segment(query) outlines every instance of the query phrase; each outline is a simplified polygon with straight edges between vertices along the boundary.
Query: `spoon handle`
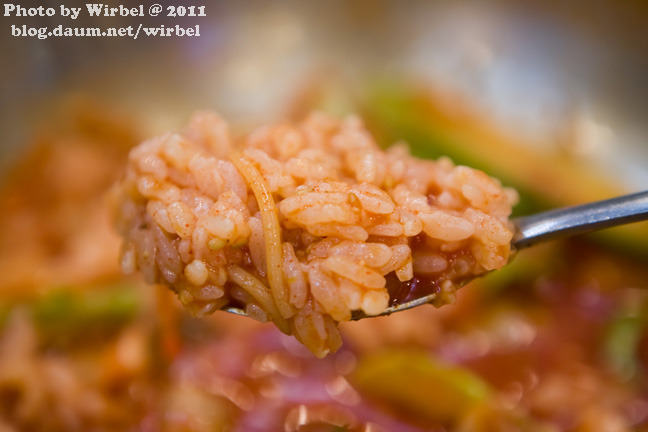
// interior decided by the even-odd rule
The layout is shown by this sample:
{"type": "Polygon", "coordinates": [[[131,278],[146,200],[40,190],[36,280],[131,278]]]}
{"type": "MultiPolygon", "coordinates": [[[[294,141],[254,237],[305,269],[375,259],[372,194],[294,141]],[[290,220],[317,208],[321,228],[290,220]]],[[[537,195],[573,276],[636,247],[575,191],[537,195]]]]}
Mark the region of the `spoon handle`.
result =
{"type": "Polygon", "coordinates": [[[517,218],[512,220],[517,230],[512,242],[514,249],[522,249],[538,243],[560,238],[639,221],[648,220],[648,190],[632,194],[578,206],[548,211],[532,215],[517,218]]]}

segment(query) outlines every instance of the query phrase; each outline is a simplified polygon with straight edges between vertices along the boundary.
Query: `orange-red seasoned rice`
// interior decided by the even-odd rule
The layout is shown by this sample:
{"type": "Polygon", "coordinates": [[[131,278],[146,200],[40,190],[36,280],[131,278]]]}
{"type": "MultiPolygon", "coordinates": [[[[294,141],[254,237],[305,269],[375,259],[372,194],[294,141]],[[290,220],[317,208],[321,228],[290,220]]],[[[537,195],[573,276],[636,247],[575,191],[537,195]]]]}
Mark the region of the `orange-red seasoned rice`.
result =
{"type": "Polygon", "coordinates": [[[439,288],[437,303],[451,302],[460,281],[503,266],[508,260],[513,229],[508,217],[517,194],[482,172],[454,164],[448,159],[422,160],[411,157],[405,145],[396,145],[383,152],[357,116],[340,120],[315,112],[300,123],[261,127],[239,140],[233,140],[226,122],[215,113],[198,112],[184,131],[151,139],[131,150],[126,174],[118,187],[118,228],[125,239],[121,260],[123,271],[130,273],[139,269],[147,282],[169,285],[192,313],[201,317],[229,305],[241,307],[251,316],[262,321],[272,320],[283,332],[293,334],[320,358],[340,347],[341,341],[336,322],[350,320],[352,311],[359,310],[368,316],[382,313],[391,301],[386,280],[410,281],[415,275],[423,276],[439,288]]]}

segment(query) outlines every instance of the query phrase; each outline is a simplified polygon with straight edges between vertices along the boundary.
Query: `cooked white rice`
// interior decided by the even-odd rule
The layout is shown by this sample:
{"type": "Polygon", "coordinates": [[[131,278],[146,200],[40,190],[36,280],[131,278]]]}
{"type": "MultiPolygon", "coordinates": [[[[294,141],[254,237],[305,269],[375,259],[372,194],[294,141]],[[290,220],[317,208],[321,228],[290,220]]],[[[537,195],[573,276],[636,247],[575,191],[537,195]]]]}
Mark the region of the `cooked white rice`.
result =
{"type": "Polygon", "coordinates": [[[118,227],[125,239],[121,265],[126,273],[139,269],[147,282],[169,285],[191,312],[200,317],[227,306],[239,306],[257,320],[274,322],[284,333],[293,334],[320,358],[339,348],[341,341],[336,322],[350,320],[352,311],[359,310],[368,315],[379,315],[390,303],[387,279],[409,282],[417,274],[438,288],[437,304],[451,301],[460,281],[503,266],[508,260],[513,229],[508,219],[516,194],[482,172],[452,163],[447,157],[436,161],[415,159],[402,144],[383,152],[356,116],[341,121],[320,113],[313,113],[301,123],[265,126],[234,142],[225,121],[215,113],[200,112],[193,117],[186,131],[150,139],[131,150],[126,174],[119,186],[118,227]]]}

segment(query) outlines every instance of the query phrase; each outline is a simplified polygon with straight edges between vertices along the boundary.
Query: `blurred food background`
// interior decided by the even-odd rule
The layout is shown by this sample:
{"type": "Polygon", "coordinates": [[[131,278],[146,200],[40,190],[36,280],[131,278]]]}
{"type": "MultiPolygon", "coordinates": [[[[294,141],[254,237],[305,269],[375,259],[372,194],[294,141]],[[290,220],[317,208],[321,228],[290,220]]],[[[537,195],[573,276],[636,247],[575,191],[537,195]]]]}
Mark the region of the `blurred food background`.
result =
{"type": "MultiPolygon", "coordinates": [[[[200,322],[183,314],[171,293],[120,275],[117,263],[119,241],[111,226],[106,193],[121,172],[128,149],[146,137],[180,128],[195,109],[213,109],[226,116],[241,131],[261,122],[300,118],[314,108],[340,115],[359,113],[383,146],[404,139],[420,157],[450,156],[456,162],[480,168],[521,192],[517,215],[646,189],[648,182],[648,35],[646,2],[467,2],[336,0],[325,2],[209,2],[205,17],[89,17],[83,13],[75,22],[59,17],[0,17],[0,308],[0,429],[19,430],[341,430],[377,431],[462,430],[643,430],[648,428],[648,240],[648,227],[643,223],[527,250],[507,268],[462,290],[457,304],[436,310],[432,306],[343,326],[344,348],[320,362],[271,327],[220,312],[200,322]],[[138,26],[200,26],[200,38],[32,38],[11,36],[11,25],[50,26],[138,26]]],[[[69,0],[67,7],[86,7],[79,1],[69,0]]]]}

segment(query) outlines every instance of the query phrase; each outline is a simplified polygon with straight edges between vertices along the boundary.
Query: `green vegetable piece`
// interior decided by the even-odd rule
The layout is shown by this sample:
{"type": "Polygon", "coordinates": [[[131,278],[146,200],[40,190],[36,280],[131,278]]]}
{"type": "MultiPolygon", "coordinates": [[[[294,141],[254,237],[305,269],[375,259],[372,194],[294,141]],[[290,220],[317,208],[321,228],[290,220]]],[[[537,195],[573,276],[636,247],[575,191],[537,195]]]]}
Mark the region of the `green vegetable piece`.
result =
{"type": "Polygon", "coordinates": [[[488,398],[491,391],[487,384],[478,376],[463,368],[445,364],[425,352],[411,351],[388,351],[362,358],[350,379],[358,390],[398,411],[418,419],[446,424],[454,424],[475,404],[488,398]]]}
{"type": "MultiPolygon", "coordinates": [[[[513,187],[519,192],[520,200],[513,210],[513,216],[530,214],[552,208],[593,201],[621,194],[624,189],[611,178],[580,165],[579,160],[560,154],[548,154],[532,152],[506,138],[491,136],[481,127],[465,125],[460,118],[455,118],[436,106],[423,90],[398,81],[380,81],[367,86],[363,106],[365,116],[387,143],[402,139],[408,143],[414,155],[424,158],[450,157],[455,163],[479,169],[501,180],[504,185],[513,187]],[[559,187],[569,183],[569,188],[559,187]]],[[[589,238],[628,255],[643,259],[648,258],[648,243],[644,240],[648,234],[645,224],[630,224],[589,234],[589,238]]]]}
{"type": "Polygon", "coordinates": [[[33,314],[37,321],[42,324],[73,321],[77,323],[84,320],[91,321],[102,320],[120,322],[126,321],[134,317],[139,307],[136,290],[131,287],[118,287],[90,289],[84,292],[76,292],[70,289],[61,288],[44,297],[33,305],[33,314]]]}
{"type": "Polygon", "coordinates": [[[99,340],[105,335],[118,329],[135,318],[140,308],[140,300],[137,291],[134,287],[119,284],[84,288],[82,292],[65,286],[52,291],[47,295],[31,304],[31,312],[36,326],[46,343],[61,346],[72,344],[79,340],[99,340]]]}
{"type": "Polygon", "coordinates": [[[0,306],[0,330],[2,330],[8,318],[11,308],[7,305],[3,304],[1,305],[0,306]]]}
{"type": "Polygon", "coordinates": [[[610,323],[605,336],[604,343],[604,354],[607,364],[624,379],[632,379],[636,374],[638,367],[638,360],[637,356],[638,346],[642,333],[645,327],[645,320],[640,317],[632,316],[624,316],[617,319],[610,323]]]}

